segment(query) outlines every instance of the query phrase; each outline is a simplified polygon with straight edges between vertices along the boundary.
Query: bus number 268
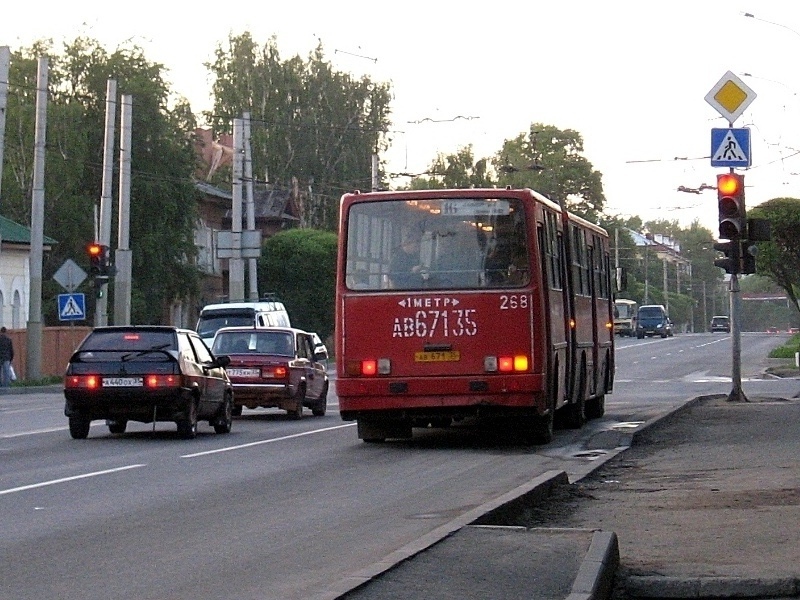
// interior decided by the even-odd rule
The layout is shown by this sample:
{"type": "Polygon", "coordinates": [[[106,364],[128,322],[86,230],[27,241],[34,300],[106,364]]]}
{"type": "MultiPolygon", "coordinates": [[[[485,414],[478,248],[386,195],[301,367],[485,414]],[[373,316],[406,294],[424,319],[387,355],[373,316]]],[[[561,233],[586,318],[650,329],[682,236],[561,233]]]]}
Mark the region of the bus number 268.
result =
{"type": "Polygon", "coordinates": [[[500,309],[503,310],[526,309],[529,307],[529,295],[500,295],[500,309]]]}

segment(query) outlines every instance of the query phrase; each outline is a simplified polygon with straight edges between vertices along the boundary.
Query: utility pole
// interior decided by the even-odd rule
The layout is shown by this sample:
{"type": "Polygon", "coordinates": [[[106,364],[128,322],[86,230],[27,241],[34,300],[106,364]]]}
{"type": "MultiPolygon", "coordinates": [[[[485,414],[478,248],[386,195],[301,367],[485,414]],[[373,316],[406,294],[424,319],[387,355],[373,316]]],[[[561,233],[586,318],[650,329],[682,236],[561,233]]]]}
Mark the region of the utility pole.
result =
{"type": "Polygon", "coordinates": [[[131,317],[132,251],[129,247],[129,238],[131,170],[132,114],[132,95],[123,94],[122,100],[120,155],[120,172],[118,210],[118,246],[115,252],[114,264],[116,271],[114,282],[114,325],[129,325],[131,317]]]}
{"type": "MultiPolygon", "coordinates": [[[[115,133],[116,105],[116,93],[117,89],[115,80],[108,79],[107,86],[103,170],[102,187],[100,205],[98,242],[103,246],[110,247],[111,235],[112,206],[113,156],[115,133]]],[[[107,303],[107,280],[95,279],[97,293],[95,308],[95,326],[104,326],[108,324],[107,303]]]]}
{"type": "MultiPolygon", "coordinates": [[[[255,230],[254,184],[252,170],[251,133],[251,128],[250,113],[246,111],[243,115],[244,131],[244,171],[246,195],[246,210],[247,230],[251,232],[255,230]]],[[[248,297],[251,302],[258,301],[257,268],[257,258],[248,258],[248,275],[249,293],[248,297]]]]}
{"type": "Polygon", "coordinates": [[[230,301],[241,301],[245,298],[244,281],[244,269],[241,251],[242,247],[242,195],[243,163],[242,157],[243,141],[243,126],[241,118],[235,118],[233,125],[233,170],[232,193],[232,222],[231,226],[232,256],[229,260],[229,280],[228,285],[230,301]]]}
{"type": "Polygon", "coordinates": [[[2,198],[2,169],[4,153],[4,148],[5,130],[8,96],[8,83],[10,67],[10,48],[7,46],[0,46],[0,201],[2,198]]]}
{"type": "Polygon", "coordinates": [[[46,126],[48,91],[48,57],[40,57],[38,61],[36,114],[34,150],[34,171],[33,176],[29,264],[30,272],[30,287],[29,310],[27,329],[27,363],[25,379],[37,380],[41,378],[42,328],[42,285],[44,206],[44,172],[46,141],[46,126]]]}

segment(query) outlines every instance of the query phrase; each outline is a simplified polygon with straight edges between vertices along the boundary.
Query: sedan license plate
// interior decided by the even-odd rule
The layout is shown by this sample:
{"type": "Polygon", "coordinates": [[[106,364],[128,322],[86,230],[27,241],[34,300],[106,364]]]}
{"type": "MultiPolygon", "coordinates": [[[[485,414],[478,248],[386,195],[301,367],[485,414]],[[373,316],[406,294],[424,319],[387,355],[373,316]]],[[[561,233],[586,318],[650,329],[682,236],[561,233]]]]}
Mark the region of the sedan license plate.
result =
{"type": "Polygon", "coordinates": [[[226,370],[229,376],[238,377],[255,377],[259,376],[259,369],[255,368],[228,368],[226,370]]]}
{"type": "Polygon", "coordinates": [[[143,387],[143,378],[139,377],[104,377],[102,381],[103,387],[143,387]]]}
{"type": "Polygon", "coordinates": [[[460,351],[430,351],[428,352],[416,352],[414,356],[415,362],[451,362],[460,360],[460,351]]]}

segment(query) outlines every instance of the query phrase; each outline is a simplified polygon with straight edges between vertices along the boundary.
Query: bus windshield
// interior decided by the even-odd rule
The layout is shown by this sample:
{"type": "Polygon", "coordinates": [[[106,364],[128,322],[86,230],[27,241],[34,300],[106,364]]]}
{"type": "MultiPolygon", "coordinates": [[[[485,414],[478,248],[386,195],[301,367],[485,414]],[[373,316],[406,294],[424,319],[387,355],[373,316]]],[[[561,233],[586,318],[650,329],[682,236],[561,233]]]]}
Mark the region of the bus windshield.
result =
{"type": "Polygon", "coordinates": [[[512,288],[528,285],[530,278],[524,211],[518,199],[454,198],[365,202],[353,205],[348,218],[345,276],[346,287],[356,290],[512,288]]]}

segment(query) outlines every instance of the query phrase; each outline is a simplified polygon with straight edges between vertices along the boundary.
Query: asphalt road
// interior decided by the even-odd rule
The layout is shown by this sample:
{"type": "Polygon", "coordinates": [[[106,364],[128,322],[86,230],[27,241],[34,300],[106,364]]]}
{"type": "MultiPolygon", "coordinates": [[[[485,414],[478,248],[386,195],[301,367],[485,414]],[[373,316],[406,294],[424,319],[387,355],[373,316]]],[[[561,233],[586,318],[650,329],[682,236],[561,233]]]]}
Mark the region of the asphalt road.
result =
{"type": "MultiPolygon", "coordinates": [[[[730,391],[730,337],[706,334],[647,340],[623,339],[618,343],[616,392],[607,398],[607,415],[579,431],[558,431],[552,444],[534,449],[496,439],[470,428],[418,432],[413,440],[374,445],[358,442],[353,424],[340,421],[333,391],[327,417],[292,421],[279,411],[245,411],[229,435],[217,435],[204,423],[196,440],[180,440],[170,424],[132,425],[124,436],[111,435],[100,421],[95,423],[87,440],[70,440],[60,392],[0,396],[0,598],[19,600],[57,597],[162,599],[309,598],[326,590],[330,585],[464,513],[549,470],[564,470],[573,478],[590,471],[597,454],[616,443],[616,435],[694,395],[730,391]]],[[[781,340],[765,334],[742,337],[743,371],[748,387],[759,383],[748,378],[759,371],[767,351],[781,340]]]]}

